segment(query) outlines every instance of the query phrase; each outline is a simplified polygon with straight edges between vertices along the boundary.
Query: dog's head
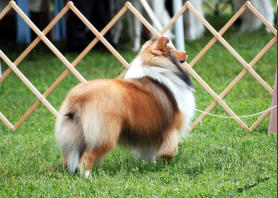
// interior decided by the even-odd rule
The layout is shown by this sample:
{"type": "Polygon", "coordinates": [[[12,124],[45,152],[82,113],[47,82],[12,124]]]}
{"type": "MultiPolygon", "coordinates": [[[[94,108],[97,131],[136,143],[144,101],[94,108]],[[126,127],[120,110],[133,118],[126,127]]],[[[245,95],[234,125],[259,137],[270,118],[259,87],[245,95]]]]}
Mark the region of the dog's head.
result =
{"type": "Polygon", "coordinates": [[[142,47],[142,48],[138,55],[141,59],[142,60],[144,65],[151,66],[168,66],[166,67],[172,66],[176,67],[176,62],[182,63],[185,62],[188,56],[187,52],[182,51],[178,51],[168,45],[169,41],[170,40],[166,37],[162,37],[160,38],[147,41],[142,47]]]}
{"type": "Polygon", "coordinates": [[[185,82],[190,86],[193,86],[191,81],[188,75],[182,67],[181,63],[185,62],[188,57],[188,56],[187,52],[174,50],[174,48],[168,45],[169,41],[169,39],[165,37],[160,37],[160,38],[147,41],[142,47],[138,55],[144,66],[157,67],[162,67],[170,69],[174,71],[177,76],[178,76],[185,82]]]}

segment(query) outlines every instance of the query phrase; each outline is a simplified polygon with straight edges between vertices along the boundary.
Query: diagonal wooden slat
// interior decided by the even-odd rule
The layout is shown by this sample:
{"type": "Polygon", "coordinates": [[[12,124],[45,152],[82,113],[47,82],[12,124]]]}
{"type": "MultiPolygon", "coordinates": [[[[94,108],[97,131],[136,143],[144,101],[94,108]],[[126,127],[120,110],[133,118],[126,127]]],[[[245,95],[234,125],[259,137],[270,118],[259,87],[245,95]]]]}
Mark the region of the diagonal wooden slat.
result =
{"type": "Polygon", "coordinates": [[[9,59],[0,49],[0,56],[4,61],[13,71],[23,82],[37,97],[52,113],[53,115],[57,117],[59,114],[56,110],[43,96],[36,88],[23,74],[9,59]]]}
{"type": "MultiPolygon", "coordinates": [[[[125,4],[129,7],[129,8],[139,19],[140,20],[142,21],[144,25],[145,25],[144,22],[144,17],[143,20],[140,19],[140,16],[138,17],[138,13],[136,13],[136,11],[130,3],[125,4]]],[[[222,101],[219,103],[223,103],[222,104],[227,111],[234,117],[236,117],[236,116],[230,108],[222,101]]],[[[238,118],[236,118],[236,121],[239,122],[240,125],[246,129],[247,129],[247,126],[238,118]]],[[[150,31],[154,34],[158,34],[154,31],[150,31]]],[[[212,94],[212,95],[216,94],[214,92],[210,92],[213,93],[215,94],[212,94]]],[[[95,34],[98,36],[101,36],[99,35],[95,34]]],[[[209,85],[205,86],[208,87],[208,86],[209,85]]],[[[75,13],[78,14],[80,13],[75,13]]],[[[80,19],[82,20],[81,17],[80,19]]],[[[204,84],[203,82],[202,84],[204,84]]]]}
{"type": "Polygon", "coordinates": [[[219,33],[210,25],[204,17],[200,15],[198,11],[193,7],[189,1],[188,1],[184,4],[187,4],[187,6],[192,12],[207,28],[224,46],[239,62],[243,65],[258,82],[271,94],[273,93],[273,89],[255,72],[241,56],[233,49],[219,33]]]}
{"type": "MultiPolygon", "coordinates": [[[[135,9],[132,5],[127,3],[113,18],[105,27],[100,33],[103,36],[107,33],[110,28],[123,16],[128,9],[135,10],[135,9]],[[128,8],[127,4],[128,5],[130,6],[128,8]]],[[[100,39],[97,36],[80,54],[71,64],[75,67],[84,57],[95,45],[100,39]]],[[[43,95],[45,97],[47,97],[59,84],[69,73],[68,69],[61,74],[51,86],[47,89],[43,95]]],[[[39,105],[41,103],[38,99],[31,107],[21,118],[15,125],[15,128],[18,128],[32,113],[39,105]]],[[[154,32],[158,37],[159,33],[146,21],[144,21],[144,23],[150,31],[154,32]]],[[[120,60],[124,60],[122,62],[125,67],[129,67],[129,65],[121,56],[120,60]]],[[[136,13],[139,18],[144,19],[140,14],[141,13],[136,13]]],[[[124,72],[118,77],[122,78],[124,73],[124,72]]],[[[69,5],[73,3],[69,2],[66,4],[69,5]]],[[[120,56],[119,54],[116,56],[120,56]]]]}
{"type": "MultiPolygon", "coordinates": [[[[219,98],[217,95],[208,85],[192,68],[188,68],[189,65],[185,64],[185,67],[188,72],[206,89],[214,99],[216,99],[231,116],[236,117],[235,120],[246,130],[248,130],[248,128],[244,122],[240,120],[237,116],[225,103],[225,102],[220,99],[220,101],[219,102],[219,98]]],[[[127,2],[129,9],[134,11],[133,12],[137,17],[138,13],[134,12],[137,10],[129,3],[129,5],[127,2]]],[[[173,18],[176,20],[182,12],[178,12],[176,17],[173,18]]],[[[158,35],[156,36],[160,36],[161,35],[156,33],[158,32],[154,31],[151,33],[158,35]]],[[[160,32],[162,32],[168,29],[164,28],[162,28],[164,29],[160,32]]],[[[170,21],[173,23],[174,23],[174,20],[170,21]]],[[[185,9],[181,9],[184,10],[185,12],[185,9]]],[[[166,26],[167,28],[167,25],[166,26]]]]}
{"type": "Polygon", "coordinates": [[[161,37],[160,33],[155,30],[152,26],[152,25],[148,23],[146,19],[138,12],[130,2],[126,2],[126,5],[133,14],[142,22],[145,26],[156,38],[161,37]]]}
{"type": "MultiPolygon", "coordinates": [[[[243,13],[247,8],[246,6],[242,6],[232,17],[224,26],[220,29],[219,34],[222,36],[230,27],[243,13]]],[[[196,63],[196,62],[200,60],[205,53],[216,43],[217,39],[216,37],[213,37],[207,44],[198,54],[198,55],[194,57],[194,58],[189,64],[192,68],[196,63]]]]}
{"type": "Polygon", "coordinates": [[[188,7],[184,4],[180,11],[175,14],[170,20],[163,28],[160,33],[163,34],[168,31],[168,30],[175,22],[186,10],[187,8],[188,7]]]}
{"type": "MultiPolygon", "coordinates": [[[[127,10],[127,6],[124,6],[119,12],[103,30],[103,31],[100,33],[104,35],[119,19],[127,10]]],[[[83,50],[83,52],[72,62],[75,67],[78,63],[100,39],[96,38],[83,50]]],[[[21,118],[15,125],[15,128],[19,127],[31,114],[38,106],[41,102],[42,101],[38,100],[21,118]]],[[[66,70],[50,87],[42,96],[47,97],[52,91],[66,76],[69,72],[69,70],[66,70]]],[[[17,63],[23,60],[24,59],[24,55],[26,56],[31,50],[34,46],[32,44],[30,48],[30,45],[24,52],[26,53],[21,54],[17,60],[18,61],[14,61],[17,63]]],[[[51,21],[54,26],[55,24],[60,19],[64,13],[63,9],[60,14],[60,17],[59,16],[55,17],[59,19],[51,21]]],[[[69,5],[73,3],[69,2],[68,3],[65,11],[69,10],[69,5]]],[[[124,66],[127,66],[126,62],[123,62],[124,66]]],[[[45,30],[48,31],[48,29],[52,29],[50,25],[49,28],[45,30]]],[[[37,40],[34,42],[38,42],[40,39],[37,40]]],[[[148,25],[152,28],[149,23],[148,25]]]]}
{"type": "MultiPolygon", "coordinates": [[[[244,11],[248,8],[246,4],[244,4],[223,27],[219,32],[220,36],[222,36],[225,32],[234,22],[244,11]]],[[[189,64],[192,68],[196,63],[210,48],[214,43],[218,40],[216,36],[211,39],[211,40],[200,52],[191,62],[192,63],[189,64]]],[[[237,82],[235,81],[239,81],[247,72],[247,71],[246,67],[245,69],[224,91],[221,96],[221,98],[225,96],[237,82]]],[[[177,13],[163,29],[162,31],[166,32],[169,28],[175,21],[174,19],[178,18],[186,9],[188,5],[184,4],[183,8],[177,13]]],[[[266,46],[259,55],[255,57],[255,58],[250,64],[254,65],[262,55],[263,54],[268,50],[265,49],[269,47],[270,46],[266,46]]],[[[191,131],[206,115],[204,112],[193,124],[191,127],[191,131]]],[[[206,109],[207,113],[219,102],[215,101],[206,109]]],[[[273,45],[276,39],[274,39],[267,45],[273,45]]],[[[267,90],[271,93],[271,89],[270,86],[267,90]]],[[[271,29],[274,33],[275,35],[275,30],[271,29]]],[[[267,21],[264,19],[263,19],[263,20],[267,21]]]]}
{"type": "Polygon", "coordinates": [[[251,3],[250,1],[247,1],[245,4],[249,9],[258,19],[262,21],[262,22],[275,36],[276,38],[277,36],[277,30],[263,17],[251,3]]]}
{"type": "MultiPolygon", "coordinates": [[[[0,14],[0,21],[10,9],[14,9],[33,30],[38,36],[13,63],[8,59],[2,51],[0,51],[1,58],[7,63],[9,67],[0,78],[0,83],[4,80],[12,70],[13,70],[28,87],[39,99],[22,117],[17,123],[13,126],[4,115],[0,111],[0,120],[8,127],[13,130],[20,126],[23,122],[38,106],[41,102],[56,116],[58,115],[56,110],[49,104],[46,98],[71,71],[80,81],[86,81],[75,69],[76,66],[95,45],[100,40],[114,56],[127,68],[129,65],[104,37],[106,33],[120,18],[127,10],[131,11],[146,27],[154,36],[158,38],[162,35],[171,27],[178,17],[184,13],[188,9],[205,25],[214,36],[211,40],[189,64],[184,64],[183,66],[205,89],[215,100],[206,110],[208,112],[215,107],[216,104],[220,104],[224,108],[227,113],[231,115],[240,126],[246,130],[253,130],[269,113],[267,110],[249,129],[246,125],[228,106],[222,99],[248,72],[271,94],[272,94],[272,88],[251,68],[268,50],[277,40],[277,30],[269,24],[257,10],[252,6],[250,2],[246,2],[242,7],[223,27],[219,32],[216,32],[214,28],[203,18],[199,14],[191,5],[190,2],[186,2],[182,8],[169,22],[162,30],[161,32],[157,32],[135,8],[128,1],[125,5],[101,32],[98,32],[94,27],[70,1],[66,5],[62,10],[50,23],[45,29],[41,32],[23,12],[19,8],[13,0],[9,3],[0,14]],[[244,59],[221,37],[234,22],[247,8],[255,14],[267,27],[275,36],[253,60],[248,65],[244,59]],[[192,68],[196,63],[210,48],[216,41],[220,41],[235,58],[244,66],[244,70],[226,87],[222,93],[218,96],[198,74],[192,68]],[[79,55],[71,64],[67,60],[45,36],[49,31],[65,13],[70,10],[73,11],[79,18],[96,36],[96,37],[79,55]],[[24,59],[37,44],[41,39],[65,65],[67,68],[46,91],[42,96],[26,77],[16,68],[20,62],[24,59]]],[[[199,118],[205,118],[203,114],[192,124],[193,129],[198,123],[199,118]]],[[[123,71],[120,76],[122,76],[125,71],[123,71]]]]}
{"type": "Polygon", "coordinates": [[[72,2],[69,2],[69,6],[70,8],[83,23],[92,31],[95,35],[106,47],[124,66],[128,67],[129,65],[122,57],[114,48],[103,36],[86,18],[74,5],[72,2]]]}
{"type": "Polygon", "coordinates": [[[246,124],[235,114],[221,98],[216,94],[202,78],[191,68],[189,64],[185,63],[185,64],[184,68],[202,85],[205,89],[217,102],[218,103],[223,107],[228,114],[232,116],[235,121],[243,128],[248,131],[248,128],[246,124]]]}
{"type": "Polygon", "coordinates": [[[15,128],[5,116],[0,112],[0,119],[9,129],[13,131],[14,129],[15,131],[15,128]]]}
{"type": "MultiPolygon", "coordinates": [[[[190,66],[190,65],[186,63],[184,66],[187,71],[198,81],[213,98],[227,111],[227,113],[231,115],[240,126],[246,130],[248,130],[248,128],[246,124],[228,107],[222,99],[217,96],[217,95],[208,85],[190,66]],[[188,68],[189,67],[191,68],[188,68]]],[[[187,7],[187,6],[185,3],[184,5],[180,11],[172,18],[166,26],[162,29],[161,34],[167,31],[172,24],[176,21],[178,17],[186,11],[187,7]]],[[[237,15],[235,18],[238,17],[237,15]]],[[[230,21],[229,25],[231,23],[230,21]]],[[[241,11],[242,12],[245,10],[241,11]]],[[[235,20],[234,18],[233,20],[235,20]]],[[[225,28],[227,28],[226,26],[225,28]]]]}
{"type": "Polygon", "coordinates": [[[41,39],[48,47],[63,63],[75,76],[78,79],[82,82],[84,82],[86,81],[84,77],[73,67],[70,63],[62,54],[48,39],[35,25],[25,14],[16,4],[14,1],[10,1],[9,3],[11,6],[21,17],[28,25],[41,39]]]}
{"type": "Polygon", "coordinates": [[[0,21],[11,9],[11,7],[9,3],[0,13],[0,21]]]}
{"type": "MultiPolygon", "coordinates": [[[[189,65],[185,64],[185,67],[188,72],[206,89],[214,99],[216,99],[231,116],[235,117],[235,121],[239,123],[245,130],[248,130],[248,128],[244,122],[239,118],[237,116],[225,103],[225,102],[220,99],[220,101],[219,102],[219,98],[217,95],[208,85],[192,68],[188,68],[189,65]]],[[[131,11],[137,16],[138,16],[139,20],[141,20],[140,17],[141,19],[140,15],[133,6],[129,3],[127,3],[128,6],[131,11]]],[[[161,35],[154,30],[151,32],[157,37],[161,35]]],[[[163,28],[163,30],[161,32],[165,31],[166,28],[163,28]]],[[[178,15],[182,13],[183,12],[178,12],[178,15]]],[[[177,16],[176,16],[175,19],[175,20],[179,17],[177,16]]],[[[173,22],[174,24],[174,21],[170,21],[173,22]]],[[[184,10],[186,9],[181,9],[184,10]]],[[[142,22],[144,21],[143,19],[142,22]]],[[[166,26],[167,28],[167,25],[166,26]]]]}
{"type": "MultiPolygon", "coordinates": [[[[14,62],[15,66],[18,66],[20,63],[31,51],[41,40],[39,36],[37,38],[33,40],[29,46],[24,50],[14,62]]],[[[46,27],[42,32],[45,36],[55,25],[65,14],[69,9],[68,5],[67,7],[66,5],[59,13],[46,27]]],[[[2,75],[0,78],[0,83],[9,75],[12,70],[10,69],[12,68],[8,68],[2,75]]],[[[9,3],[8,5],[10,5],[9,3]]]]}
{"type": "Polygon", "coordinates": [[[267,111],[260,116],[257,121],[256,121],[250,126],[249,131],[253,131],[266,117],[267,116],[270,114],[271,110],[267,111]]]}
{"type": "MultiPolygon", "coordinates": [[[[97,37],[93,39],[89,44],[77,57],[72,63],[72,64],[75,68],[77,65],[86,55],[97,43],[99,40],[97,37]]],[[[113,18],[103,29],[100,33],[103,35],[105,35],[114,24],[124,15],[127,10],[128,9],[124,6],[113,18]]],[[[46,99],[48,96],[61,82],[70,72],[67,68],[55,81],[44,93],[43,95],[46,99]]],[[[29,117],[32,113],[41,103],[40,99],[39,101],[38,99],[27,111],[20,119],[15,125],[14,127],[17,128],[29,117]]]]}
{"type": "MultiPolygon", "coordinates": [[[[221,98],[223,98],[237,83],[247,72],[247,71],[246,67],[234,80],[220,95],[221,98]]],[[[272,39],[267,45],[253,60],[249,65],[252,67],[263,55],[276,41],[277,40],[276,37],[272,39]]],[[[207,114],[205,114],[209,112],[216,106],[217,102],[215,100],[205,111],[205,113],[202,113],[195,121],[192,125],[190,130],[192,130],[202,119],[206,117],[207,114]]],[[[209,44],[204,48],[203,48],[201,52],[197,55],[197,59],[196,56],[191,63],[191,66],[195,66],[194,65],[199,59],[202,55],[206,53],[206,51],[210,48],[209,44]]],[[[242,7],[234,16],[238,14],[240,11],[241,13],[245,10],[245,6],[247,9],[247,3],[250,7],[250,2],[248,2],[242,6],[242,7]],[[244,8],[244,10],[242,11],[240,10],[244,8]]],[[[271,27],[270,28],[274,34],[275,35],[276,31],[270,24],[271,27]]],[[[253,124],[249,129],[249,131],[252,131],[254,129],[253,124]]],[[[258,124],[264,119],[260,119],[255,123],[258,124]]],[[[225,26],[220,30],[219,34],[221,35],[221,30],[223,30],[225,26]]],[[[216,38],[214,37],[215,42],[216,40],[216,38]]],[[[211,43],[213,40],[213,39],[210,41],[211,43]]],[[[233,18],[228,22],[229,23],[233,18]]],[[[266,21],[264,18],[262,19],[266,21]]],[[[272,96],[272,92],[270,92],[271,94],[272,96]]]]}
{"type": "MultiPolygon", "coordinates": [[[[237,83],[246,75],[248,71],[245,69],[229,84],[219,96],[220,98],[224,98],[237,83]]],[[[250,63],[250,65],[251,67],[255,65],[258,60],[276,43],[277,39],[275,36],[259,53],[250,63]]],[[[207,115],[206,113],[209,113],[217,104],[217,102],[215,101],[212,103],[206,108],[205,113],[203,113],[197,118],[191,126],[190,130],[192,130],[198,125],[200,121],[206,117],[207,115]]],[[[249,128],[249,130],[254,130],[250,128],[249,128]]]]}

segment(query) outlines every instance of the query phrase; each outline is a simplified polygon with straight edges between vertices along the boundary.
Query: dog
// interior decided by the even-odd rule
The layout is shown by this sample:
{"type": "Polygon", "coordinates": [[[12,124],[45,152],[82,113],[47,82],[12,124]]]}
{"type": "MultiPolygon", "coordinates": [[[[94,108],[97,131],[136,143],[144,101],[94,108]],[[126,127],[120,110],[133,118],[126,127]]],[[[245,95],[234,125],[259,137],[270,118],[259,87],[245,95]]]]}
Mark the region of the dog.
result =
{"type": "Polygon", "coordinates": [[[101,79],[85,82],[78,85],[69,92],[60,109],[60,116],[57,118],[55,135],[62,152],[65,164],[70,172],[74,172],[79,168],[85,177],[89,177],[91,168],[95,161],[103,158],[107,153],[118,145],[128,148],[140,158],[153,163],[158,156],[170,161],[176,154],[179,140],[187,134],[190,122],[194,114],[195,102],[193,92],[193,86],[190,77],[182,68],[180,62],[184,62],[187,57],[187,53],[182,51],[177,51],[168,45],[169,40],[166,36],[160,38],[147,41],[138,54],[132,62],[123,79],[101,79]]]}
{"type": "MultiPolygon", "coordinates": [[[[185,14],[184,20],[185,28],[185,38],[188,40],[195,40],[202,37],[203,36],[205,32],[205,28],[204,26],[198,18],[190,11],[186,11],[185,14]]],[[[252,31],[253,31],[261,27],[262,23],[253,13],[247,9],[240,17],[241,21],[240,28],[239,32],[252,31]]],[[[254,6],[264,17],[272,26],[274,23],[274,14],[272,5],[270,0],[251,0],[251,2],[254,6]]],[[[190,0],[190,2],[195,9],[198,10],[201,15],[204,16],[204,14],[202,6],[202,2],[207,0],[190,0]]],[[[245,0],[231,0],[233,6],[235,11],[236,11],[241,8],[241,7],[245,2],[245,0]]],[[[270,32],[268,28],[265,29],[269,32],[270,32]]]]}

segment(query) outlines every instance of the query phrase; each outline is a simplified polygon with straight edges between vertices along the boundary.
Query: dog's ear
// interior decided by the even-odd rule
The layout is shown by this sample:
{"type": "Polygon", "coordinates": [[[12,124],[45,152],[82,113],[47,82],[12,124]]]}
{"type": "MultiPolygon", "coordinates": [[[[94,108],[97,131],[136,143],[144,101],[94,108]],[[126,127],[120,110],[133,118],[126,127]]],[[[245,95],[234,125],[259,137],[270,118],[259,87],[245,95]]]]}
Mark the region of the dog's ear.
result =
{"type": "Polygon", "coordinates": [[[167,46],[168,42],[169,44],[169,39],[166,37],[162,37],[158,39],[157,42],[157,48],[160,50],[164,52],[164,51],[168,51],[167,46]]]}
{"type": "Polygon", "coordinates": [[[162,55],[163,52],[167,52],[168,51],[167,46],[168,41],[169,43],[169,39],[166,37],[161,37],[156,41],[156,45],[155,47],[152,51],[152,53],[159,56],[162,55]]]}

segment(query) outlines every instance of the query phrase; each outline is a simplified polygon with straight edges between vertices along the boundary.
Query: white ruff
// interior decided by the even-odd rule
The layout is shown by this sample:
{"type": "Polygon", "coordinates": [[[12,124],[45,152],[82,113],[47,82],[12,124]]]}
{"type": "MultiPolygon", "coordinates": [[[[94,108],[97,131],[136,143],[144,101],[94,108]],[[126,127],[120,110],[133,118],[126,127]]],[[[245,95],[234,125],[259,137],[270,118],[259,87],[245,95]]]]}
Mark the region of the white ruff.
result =
{"type": "Polygon", "coordinates": [[[151,67],[142,65],[142,62],[140,58],[136,58],[131,64],[125,75],[124,79],[136,78],[140,78],[148,76],[157,80],[165,85],[170,89],[174,96],[180,110],[184,115],[184,120],[182,129],[180,130],[180,134],[182,137],[186,136],[189,126],[194,114],[195,104],[195,100],[192,92],[194,91],[192,87],[190,87],[182,80],[174,74],[175,69],[170,67],[164,68],[166,67],[153,66],[151,67]]]}

